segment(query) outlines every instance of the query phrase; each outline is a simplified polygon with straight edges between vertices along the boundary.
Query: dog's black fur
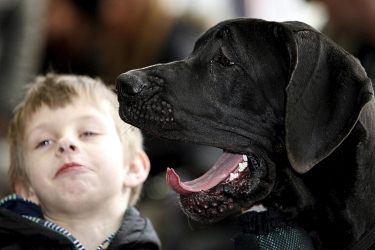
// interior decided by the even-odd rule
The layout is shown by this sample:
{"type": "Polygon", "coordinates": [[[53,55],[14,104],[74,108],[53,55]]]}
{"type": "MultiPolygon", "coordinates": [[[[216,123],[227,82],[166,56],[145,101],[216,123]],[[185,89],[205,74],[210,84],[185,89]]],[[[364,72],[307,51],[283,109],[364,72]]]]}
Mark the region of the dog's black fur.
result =
{"type": "Polygon", "coordinates": [[[259,203],[269,208],[274,208],[288,216],[294,218],[310,233],[317,248],[328,249],[343,249],[353,244],[375,224],[375,123],[375,108],[371,83],[358,61],[326,37],[309,26],[298,22],[277,23],[254,19],[238,19],[225,21],[211,28],[199,38],[192,54],[183,60],[132,71],[120,75],[117,80],[118,97],[120,104],[120,115],[123,120],[164,139],[214,146],[229,152],[248,155],[251,159],[250,170],[236,182],[221,183],[212,189],[180,196],[181,207],[189,217],[202,222],[214,222],[229,214],[259,203]]]}

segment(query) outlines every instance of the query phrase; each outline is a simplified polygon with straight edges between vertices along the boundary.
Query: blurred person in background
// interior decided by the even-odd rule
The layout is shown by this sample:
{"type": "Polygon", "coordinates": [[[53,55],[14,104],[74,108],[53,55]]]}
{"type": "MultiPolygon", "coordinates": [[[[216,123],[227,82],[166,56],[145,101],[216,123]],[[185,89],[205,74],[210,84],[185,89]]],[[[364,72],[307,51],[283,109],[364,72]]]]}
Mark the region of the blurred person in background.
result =
{"type": "Polygon", "coordinates": [[[161,62],[167,62],[185,57],[191,50],[197,37],[206,28],[201,26],[201,22],[190,19],[179,18],[177,19],[169,15],[163,10],[159,0],[94,0],[90,1],[82,0],[48,0],[47,37],[44,62],[42,73],[53,70],[57,73],[83,73],[93,76],[100,76],[108,82],[113,84],[118,75],[128,70],[142,67],[161,62]]]}
{"type": "Polygon", "coordinates": [[[40,70],[42,74],[53,71],[57,73],[66,73],[85,74],[91,76],[99,76],[98,65],[99,58],[95,55],[95,49],[94,49],[97,31],[96,18],[95,14],[98,6],[98,0],[83,1],[65,0],[47,0],[46,30],[45,45],[43,52],[43,64],[40,70]]]}
{"type": "Polygon", "coordinates": [[[9,163],[9,148],[6,137],[9,121],[15,106],[22,98],[22,89],[37,73],[41,64],[41,51],[43,47],[44,36],[45,6],[46,0],[35,0],[31,1],[15,0],[0,0],[0,198],[10,193],[10,188],[6,176],[9,163]]]}

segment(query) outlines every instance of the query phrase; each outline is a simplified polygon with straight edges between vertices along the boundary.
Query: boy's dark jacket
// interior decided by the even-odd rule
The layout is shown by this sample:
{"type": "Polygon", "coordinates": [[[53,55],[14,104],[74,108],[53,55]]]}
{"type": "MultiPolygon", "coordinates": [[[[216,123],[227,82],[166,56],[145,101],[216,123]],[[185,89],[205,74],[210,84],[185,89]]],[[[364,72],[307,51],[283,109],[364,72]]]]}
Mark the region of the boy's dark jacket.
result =
{"type": "MultiPolygon", "coordinates": [[[[31,220],[24,217],[18,213],[25,215],[34,215],[41,213],[36,205],[25,210],[32,214],[24,212],[20,212],[20,210],[26,211],[17,207],[8,207],[1,203],[0,212],[0,249],[50,249],[59,250],[77,249],[70,239],[63,235],[31,220]]],[[[151,223],[148,219],[141,216],[135,208],[129,207],[123,222],[120,228],[106,249],[112,250],[119,249],[139,250],[144,249],[157,250],[161,249],[160,241],[151,223]]]]}

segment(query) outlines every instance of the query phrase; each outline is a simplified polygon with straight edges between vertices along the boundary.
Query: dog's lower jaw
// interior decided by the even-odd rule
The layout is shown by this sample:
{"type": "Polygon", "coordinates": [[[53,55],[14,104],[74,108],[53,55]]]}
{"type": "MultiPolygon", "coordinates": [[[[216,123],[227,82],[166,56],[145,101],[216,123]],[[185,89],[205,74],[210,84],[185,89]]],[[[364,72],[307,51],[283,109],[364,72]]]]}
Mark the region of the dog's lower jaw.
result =
{"type": "Polygon", "coordinates": [[[180,204],[183,211],[189,218],[202,223],[214,223],[224,218],[229,215],[237,212],[241,212],[242,208],[251,207],[255,204],[259,204],[263,199],[267,197],[273,188],[274,182],[274,167],[272,163],[270,167],[263,159],[260,160],[261,166],[257,166],[258,170],[252,166],[247,170],[249,174],[240,178],[236,178],[233,182],[223,182],[208,190],[204,190],[185,195],[180,195],[180,204]]]}
{"type": "Polygon", "coordinates": [[[182,209],[187,216],[192,219],[199,222],[204,223],[214,223],[231,214],[236,211],[240,210],[241,206],[231,197],[224,192],[225,186],[223,185],[219,185],[208,191],[203,191],[186,195],[180,195],[180,204],[182,209]]]}
{"type": "MultiPolygon", "coordinates": [[[[243,207],[253,207],[253,201],[251,198],[250,191],[247,197],[244,193],[242,197],[233,197],[224,191],[228,188],[223,185],[219,185],[208,191],[203,191],[186,195],[180,195],[180,204],[182,209],[187,216],[192,219],[199,222],[204,223],[214,223],[233,213],[241,211],[243,207]]],[[[263,207],[258,207],[261,209],[263,207]]]]}

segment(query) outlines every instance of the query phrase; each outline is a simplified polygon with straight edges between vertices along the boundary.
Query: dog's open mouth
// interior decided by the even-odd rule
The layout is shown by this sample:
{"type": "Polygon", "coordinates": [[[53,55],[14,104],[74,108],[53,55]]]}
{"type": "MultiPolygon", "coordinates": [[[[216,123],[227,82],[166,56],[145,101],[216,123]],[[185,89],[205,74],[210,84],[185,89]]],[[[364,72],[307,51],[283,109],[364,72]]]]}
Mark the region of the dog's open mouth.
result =
{"type": "Polygon", "coordinates": [[[185,182],[181,182],[179,177],[174,170],[168,168],[167,173],[167,182],[171,189],[180,195],[180,200],[181,206],[185,213],[191,218],[204,223],[213,223],[232,213],[241,209],[242,207],[250,205],[253,201],[251,196],[254,186],[250,177],[252,170],[259,167],[259,160],[253,155],[236,154],[225,151],[221,157],[209,171],[202,176],[194,180],[185,182]]]}
{"type": "Polygon", "coordinates": [[[224,183],[234,182],[245,178],[249,176],[249,171],[244,171],[248,166],[248,157],[245,155],[236,154],[227,152],[224,153],[211,169],[206,173],[202,176],[194,180],[185,182],[181,182],[179,177],[173,169],[167,168],[167,182],[171,189],[177,193],[181,195],[187,195],[198,192],[202,191],[206,191],[221,183],[226,182],[224,183]]]}

